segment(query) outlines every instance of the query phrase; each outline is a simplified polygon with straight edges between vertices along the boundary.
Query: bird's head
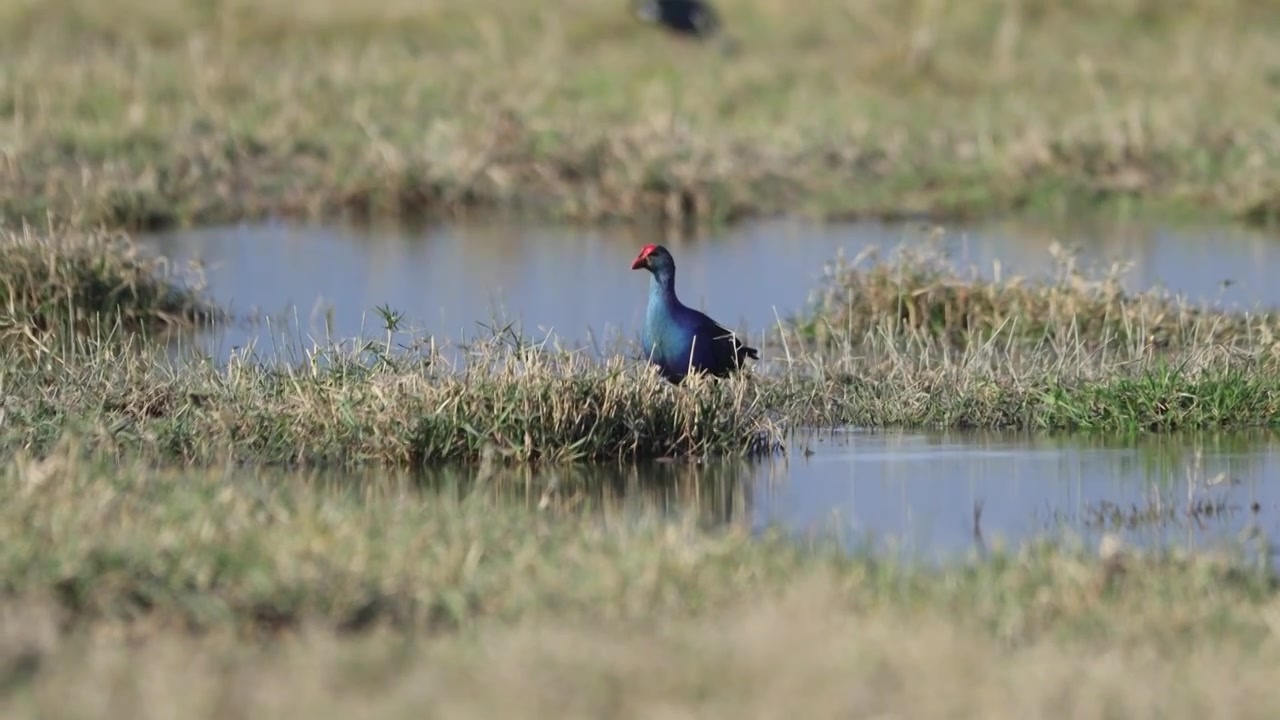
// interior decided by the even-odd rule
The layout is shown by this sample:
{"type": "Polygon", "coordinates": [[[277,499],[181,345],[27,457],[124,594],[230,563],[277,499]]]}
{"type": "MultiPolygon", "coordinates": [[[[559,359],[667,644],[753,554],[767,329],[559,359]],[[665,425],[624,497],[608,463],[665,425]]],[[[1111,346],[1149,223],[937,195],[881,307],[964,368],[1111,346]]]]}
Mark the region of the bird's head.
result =
{"type": "Polygon", "coordinates": [[[631,270],[646,269],[654,273],[664,270],[674,268],[674,259],[666,248],[660,245],[648,244],[643,247],[631,266],[631,270]]]}

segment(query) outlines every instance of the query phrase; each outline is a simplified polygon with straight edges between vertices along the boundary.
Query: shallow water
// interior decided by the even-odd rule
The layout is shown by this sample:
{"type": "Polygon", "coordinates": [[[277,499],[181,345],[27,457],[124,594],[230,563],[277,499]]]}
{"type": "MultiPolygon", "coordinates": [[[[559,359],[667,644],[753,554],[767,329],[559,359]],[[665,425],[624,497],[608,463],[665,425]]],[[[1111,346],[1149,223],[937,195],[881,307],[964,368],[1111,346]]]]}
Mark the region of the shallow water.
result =
{"type": "Polygon", "coordinates": [[[1132,260],[1126,284],[1135,291],[1161,284],[1196,301],[1247,307],[1280,305],[1280,285],[1271,281],[1268,269],[1280,265],[1280,242],[1262,232],[1216,227],[1194,229],[1127,226],[1051,230],[1015,225],[953,226],[936,242],[922,223],[858,223],[829,226],[772,220],[686,240],[636,229],[592,230],[491,224],[405,229],[362,229],[274,224],[185,230],[148,237],[144,241],[182,264],[199,258],[204,263],[212,294],[238,314],[271,315],[274,325],[236,326],[201,340],[202,349],[219,358],[253,340],[262,351],[307,338],[378,336],[383,326],[374,309],[384,304],[404,314],[407,323],[445,341],[488,334],[480,325],[513,323],[529,339],[542,340],[550,334],[566,345],[578,346],[637,339],[647,297],[647,273],[628,269],[643,243],[665,242],[677,258],[677,289],[684,303],[703,309],[726,325],[755,337],[782,318],[802,311],[826,264],[840,251],[851,259],[867,248],[936,243],[959,265],[990,275],[997,259],[1004,273],[1040,276],[1053,270],[1049,247],[1055,240],[1076,249],[1084,266],[1132,260]]]}
{"type": "MultiPolygon", "coordinates": [[[[924,226],[869,223],[833,226],[769,221],[693,239],[667,238],[633,229],[587,230],[489,225],[370,230],[263,225],[184,231],[147,238],[148,243],[178,261],[204,260],[212,295],[238,313],[271,314],[284,323],[234,326],[200,340],[201,349],[219,358],[249,342],[270,354],[308,334],[315,339],[379,335],[382,326],[372,309],[387,304],[442,341],[484,334],[478,323],[514,321],[527,337],[555,336],[571,345],[637,337],[644,310],[647,276],[628,267],[641,244],[663,241],[677,257],[680,297],[731,326],[757,334],[769,325],[802,309],[825,264],[839,251],[851,258],[866,248],[930,242],[924,226]]],[[[577,493],[588,486],[673,507],[694,508],[710,523],[742,522],[757,530],[778,525],[790,533],[837,532],[849,546],[895,547],[917,557],[954,556],[993,542],[1066,532],[1090,542],[1113,530],[1139,544],[1213,545],[1255,529],[1274,536],[1280,511],[1280,439],[1272,435],[1163,436],[1105,444],[1098,438],[1035,435],[829,432],[800,440],[788,456],[754,464],[738,461],[700,465],[669,463],[623,468],[599,466],[564,468],[560,492],[577,493]]],[[[1036,275],[1051,271],[1051,242],[1076,247],[1083,264],[1133,261],[1125,282],[1135,291],[1161,284],[1194,300],[1245,307],[1280,306],[1280,284],[1271,281],[1267,268],[1280,265],[1280,242],[1264,233],[1222,228],[1174,229],[1137,226],[1048,230],[1009,224],[950,228],[940,243],[958,265],[989,273],[997,259],[1003,272],[1036,275]]],[[[551,477],[525,478],[535,493],[545,494],[551,477]]]]}
{"type": "Polygon", "coordinates": [[[1082,435],[1037,435],[1002,433],[916,433],[896,432],[842,433],[816,437],[805,443],[812,455],[791,458],[783,481],[756,495],[753,524],[774,523],[795,531],[834,530],[851,543],[885,547],[888,542],[915,556],[950,555],[1002,539],[1012,543],[1038,536],[1072,537],[1091,545],[1109,531],[1139,546],[1176,545],[1195,549],[1220,545],[1254,531],[1276,538],[1280,508],[1280,437],[1274,434],[1160,435],[1124,440],[1082,435]]]}
{"type": "MultiPolygon", "coordinates": [[[[1174,434],[1125,439],[1070,434],[956,433],[824,431],[798,438],[787,456],[761,462],[730,460],[699,464],[669,462],[634,465],[583,465],[535,474],[527,470],[505,471],[486,483],[521,495],[531,504],[549,502],[620,511],[623,517],[694,514],[707,527],[733,525],[759,532],[778,530],[806,539],[838,539],[847,549],[897,553],[917,561],[945,561],[1003,544],[1012,548],[1031,538],[1053,538],[1095,547],[1106,532],[1116,534],[1130,545],[1143,548],[1224,549],[1242,541],[1254,548],[1280,538],[1280,434],[1264,433],[1174,434]]],[[[473,487],[477,469],[432,470],[427,480],[473,487]]]]}

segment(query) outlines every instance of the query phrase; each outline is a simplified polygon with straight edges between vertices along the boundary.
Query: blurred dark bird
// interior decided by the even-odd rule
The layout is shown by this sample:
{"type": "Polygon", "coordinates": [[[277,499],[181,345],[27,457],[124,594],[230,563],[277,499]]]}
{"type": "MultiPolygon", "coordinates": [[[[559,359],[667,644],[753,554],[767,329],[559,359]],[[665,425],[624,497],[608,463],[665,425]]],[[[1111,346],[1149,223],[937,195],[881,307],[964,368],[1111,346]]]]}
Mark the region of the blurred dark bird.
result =
{"type": "Polygon", "coordinates": [[[758,349],[747,346],[731,332],[702,312],[685,306],[677,297],[674,285],[675,262],[668,250],[659,245],[645,245],[631,265],[632,269],[647,269],[651,274],[646,320],[642,336],[642,345],[646,355],[668,381],[678,385],[690,372],[702,372],[718,377],[726,377],[743,366],[746,357],[759,360],[758,349]]]}
{"type": "Polygon", "coordinates": [[[715,33],[720,27],[720,22],[716,11],[704,0],[632,0],[632,11],[640,20],[663,27],[673,32],[703,38],[715,33]]]}

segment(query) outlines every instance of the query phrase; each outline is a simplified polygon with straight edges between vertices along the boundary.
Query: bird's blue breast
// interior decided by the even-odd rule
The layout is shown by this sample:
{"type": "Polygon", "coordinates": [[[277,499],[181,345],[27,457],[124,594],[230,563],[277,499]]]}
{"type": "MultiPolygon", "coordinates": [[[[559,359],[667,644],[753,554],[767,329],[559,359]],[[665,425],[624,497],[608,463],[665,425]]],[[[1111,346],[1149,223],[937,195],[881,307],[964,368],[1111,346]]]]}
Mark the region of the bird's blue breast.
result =
{"type": "Polygon", "coordinates": [[[645,354],[656,362],[668,367],[679,358],[687,364],[690,343],[672,317],[665,314],[657,303],[651,303],[647,315],[642,340],[645,354]]]}
{"type": "Polygon", "coordinates": [[[684,375],[690,368],[691,361],[694,368],[705,368],[714,363],[713,338],[703,332],[698,332],[693,322],[696,318],[686,317],[687,311],[682,307],[664,308],[655,303],[650,306],[642,339],[642,344],[647,357],[671,374],[684,375]]]}

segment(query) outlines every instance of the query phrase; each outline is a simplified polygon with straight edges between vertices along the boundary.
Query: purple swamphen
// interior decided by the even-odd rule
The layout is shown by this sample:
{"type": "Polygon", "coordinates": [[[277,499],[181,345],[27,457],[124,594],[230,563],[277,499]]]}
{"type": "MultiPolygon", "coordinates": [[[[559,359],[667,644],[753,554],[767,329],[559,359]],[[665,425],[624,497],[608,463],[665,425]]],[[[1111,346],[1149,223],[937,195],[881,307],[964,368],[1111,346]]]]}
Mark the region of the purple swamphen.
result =
{"type": "Polygon", "coordinates": [[[685,306],[677,297],[674,285],[675,261],[667,249],[659,245],[650,244],[643,247],[631,266],[633,270],[645,268],[651,273],[649,296],[642,345],[646,355],[668,381],[678,385],[690,371],[707,373],[717,377],[725,377],[742,366],[745,358],[760,359],[756,348],[747,346],[731,332],[702,312],[685,306]]]}
{"type": "Polygon", "coordinates": [[[645,22],[661,26],[674,33],[700,38],[709,36],[718,30],[720,26],[719,16],[707,0],[632,0],[632,12],[636,17],[645,22]]]}

